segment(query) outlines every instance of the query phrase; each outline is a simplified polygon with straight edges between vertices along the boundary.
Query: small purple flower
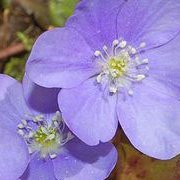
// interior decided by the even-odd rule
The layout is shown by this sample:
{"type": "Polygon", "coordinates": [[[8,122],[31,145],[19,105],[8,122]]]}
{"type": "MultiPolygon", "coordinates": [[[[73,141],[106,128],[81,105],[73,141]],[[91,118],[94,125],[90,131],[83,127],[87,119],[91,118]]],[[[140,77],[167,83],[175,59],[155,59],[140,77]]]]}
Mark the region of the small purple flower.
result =
{"type": "Polygon", "coordinates": [[[90,0],[82,0],[78,5],[73,16],[69,19],[64,28],[59,28],[46,32],[38,39],[33,48],[27,64],[27,72],[29,76],[33,81],[42,86],[49,87],[63,88],[58,97],[60,109],[67,125],[80,139],[90,145],[95,145],[101,142],[109,141],[115,134],[119,121],[120,125],[134,146],[144,153],[150,156],[161,159],[168,159],[173,157],[180,153],[180,46],[180,0],[154,0],[150,1],[144,0],[90,0]]]}
{"type": "Polygon", "coordinates": [[[72,135],[63,122],[61,115],[58,110],[57,101],[57,95],[60,89],[46,89],[34,84],[25,75],[23,86],[15,80],[5,75],[0,74],[0,81],[1,86],[0,93],[0,115],[1,113],[0,123],[0,179],[5,180],[13,180],[17,179],[28,180],[53,180],[57,179],[62,180],[77,180],[84,179],[84,177],[89,180],[101,180],[107,177],[115,166],[117,159],[117,151],[111,143],[100,144],[97,146],[89,146],[79,140],[79,139],[72,135]],[[23,94],[23,87],[25,95],[27,101],[25,101],[23,94]]]}

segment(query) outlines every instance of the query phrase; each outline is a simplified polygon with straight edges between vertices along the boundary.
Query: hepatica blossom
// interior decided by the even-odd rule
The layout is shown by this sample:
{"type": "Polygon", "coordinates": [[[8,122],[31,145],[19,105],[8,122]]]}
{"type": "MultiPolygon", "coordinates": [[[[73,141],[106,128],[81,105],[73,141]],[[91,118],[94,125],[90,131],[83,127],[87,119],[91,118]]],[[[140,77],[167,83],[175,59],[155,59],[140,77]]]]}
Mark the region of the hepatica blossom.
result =
{"type": "Polygon", "coordinates": [[[64,28],[59,28],[43,33],[36,42],[29,57],[26,70],[32,80],[41,86],[62,88],[58,96],[59,105],[66,123],[71,130],[82,140],[90,145],[96,145],[100,142],[105,142],[110,140],[114,136],[119,122],[120,125],[133,145],[142,152],[150,156],[161,159],[169,159],[179,154],[180,150],[180,42],[180,0],[154,0],[150,1],[146,0],[90,0],[82,0],[78,5],[73,16],[69,18],[64,28]]]}
{"type": "Polygon", "coordinates": [[[117,153],[112,144],[108,143],[101,144],[97,146],[89,146],[82,142],[69,131],[63,122],[60,112],[58,110],[56,95],[57,97],[58,89],[49,89],[43,88],[34,84],[26,77],[24,79],[24,90],[27,103],[25,101],[23,96],[22,85],[15,80],[5,75],[0,75],[0,82],[1,86],[0,93],[0,112],[1,116],[0,121],[0,179],[5,180],[13,180],[17,179],[28,180],[56,180],[54,179],[63,180],[76,180],[84,179],[84,177],[89,180],[101,180],[106,178],[114,167],[117,159],[117,153]]]}

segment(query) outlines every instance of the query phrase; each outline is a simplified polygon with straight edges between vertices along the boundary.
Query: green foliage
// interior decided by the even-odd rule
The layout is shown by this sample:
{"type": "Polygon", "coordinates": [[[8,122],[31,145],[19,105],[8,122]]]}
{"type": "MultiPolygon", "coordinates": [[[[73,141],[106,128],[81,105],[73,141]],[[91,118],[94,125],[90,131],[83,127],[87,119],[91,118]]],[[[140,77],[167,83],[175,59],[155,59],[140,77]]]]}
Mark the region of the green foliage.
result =
{"type": "Polygon", "coordinates": [[[9,7],[11,2],[11,0],[0,0],[0,7],[4,8],[5,9],[9,7]]]}
{"type": "Polygon", "coordinates": [[[50,0],[49,3],[49,9],[50,17],[50,21],[53,26],[63,26],[67,18],[71,15],[72,15],[73,12],[76,4],[77,4],[78,0],[50,0]]]}
{"type": "MultiPolygon", "coordinates": [[[[73,12],[76,4],[77,4],[78,0],[49,0],[48,8],[46,5],[42,6],[39,6],[38,2],[36,1],[22,1],[24,2],[23,6],[27,5],[27,7],[37,9],[37,8],[41,7],[41,11],[39,12],[43,12],[44,9],[46,13],[47,12],[46,8],[47,8],[49,9],[50,23],[48,26],[50,25],[57,26],[63,26],[66,20],[73,12]]],[[[13,77],[18,80],[22,80],[25,70],[25,65],[28,55],[28,53],[25,54],[25,55],[17,57],[13,57],[5,64],[4,73],[9,75],[13,77]]],[[[20,41],[24,44],[25,48],[29,53],[31,49],[34,42],[34,38],[29,36],[22,32],[17,32],[17,36],[20,41]]],[[[7,7],[7,5],[12,1],[10,0],[4,0],[0,2],[1,3],[5,4],[4,5],[3,7],[7,7]]],[[[44,17],[44,19],[47,19],[47,16],[43,16],[45,15],[41,16],[41,21],[44,17]]]]}
{"type": "Polygon", "coordinates": [[[28,54],[26,54],[22,57],[14,57],[10,58],[9,62],[6,63],[4,73],[11,76],[20,81],[22,80],[25,70],[25,66],[26,60],[28,56],[28,54]]]}
{"type": "Polygon", "coordinates": [[[22,32],[17,32],[17,36],[19,39],[24,45],[26,50],[29,51],[30,51],[34,42],[34,40],[33,39],[28,37],[27,35],[22,32]]]}

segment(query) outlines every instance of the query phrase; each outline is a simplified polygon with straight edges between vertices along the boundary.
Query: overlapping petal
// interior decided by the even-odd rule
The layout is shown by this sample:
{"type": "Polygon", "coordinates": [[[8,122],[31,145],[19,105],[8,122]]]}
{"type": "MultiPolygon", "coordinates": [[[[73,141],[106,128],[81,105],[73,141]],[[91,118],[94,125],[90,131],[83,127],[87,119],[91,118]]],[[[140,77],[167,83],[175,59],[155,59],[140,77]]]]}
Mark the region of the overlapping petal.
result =
{"type": "Polygon", "coordinates": [[[36,83],[42,86],[49,87],[49,88],[54,87],[62,87],[66,88],[75,86],[97,73],[98,69],[92,57],[94,53],[85,41],[80,34],[78,34],[75,30],[67,28],[56,28],[58,29],[51,30],[42,34],[36,42],[33,48],[26,67],[27,72],[29,77],[36,83]]]}
{"type": "Polygon", "coordinates": [[[180,101],[168,95],[172,93],[168,89],[160,84],[156,87],[157,84],[154,83],[150,85],[150,81],[148,79],[143,82],[143,85],[136,86],[134,89],[134,93],[133,97],[128,97],[124,99],[119,96],[117,111],[120,123],[127,136],[130,140],[133,145],[142,152],[150,156],[160,159],[169,159],[179,154],[180,150],[180,130],[180,110],[179,112],[180,105],[180,101]]]}
{"type": "Polygon", "coordinates": [[[171,91],[171,96],[173,96],[178,99],[180,99],[180,42],[180,34],[177,36],[171,41],[167,44],[159,48],[148,51],[142,54],[143,58],[148,58],[149,60],[149,68],[150,68],[149,72],[149,76],[159,83],[162,83],[168,89],[170,89],[169,93],[169,95],[171,91]]]}
{"type": "Polygon", "coordinates": [[[47,159],[41,159],[37,156],[39,155],[34,155],[31,160],[26,170],[21,178],[21,180],[56,180],[55,176],[54,175],[54,170],[52,161],[47,159]]]}
{"type": "Polygon", "coordinates": [[[59,95],[58,100],[59,104],[64,120],[73,133],[75,133],[79,138],[85,142],[90,145],[95,145],[99,143],[99,141],[104,142],[109,141],[114,135],[116,131],[118,122],[117,120],[115,108],[116,106],[116,96],[106,96],[106,91],[100,90],[99,86],[95,84],[96,80],[93,78],[82,84],[76,88],[68,89],[62,89],[59,95]]]}
{"type": "Polygon", "coordinates": [[[21,137],[20,137],[15,133],[6,129],[1,126],[0,129],[0,179],[5,180],[13,180],[17,179],[22,175],[28,164],[29,160],[29,155],[27,147],[25,143],[21,137]]]}
{"type": "Polygon", "coordinates": [[[130,43],[130,42],[135,45],[138,45],[142,42],[146,42],[148,48],[156,47],[166,43],[174,37],[180,30],[180,2],[176,0],[154,0],[150,1],[144,0],[115,0],[111,1],[107,0],[103,1],[99,0],[85,1],[85,0],[80,2],[74,14],[67,23],[67,27],[72,27],[79,31],[84,37],[89,44],[95,49],[99,49],[103,47],[103,45],[110,45],[114,39],[122,37],[123,38],[130,43]]]}
{"type": "Polygon", "coordinates": [[[39,112],[39,114],[41,113],[46,114],[50,114],[55,112],[58,111],[58,105],[57,100],[58,94],[60,89],[54,88],[45,88],[38,85],[32,82],[26,74],[25,75],[23,80],[23,84],[24,96],[26,100],[26,103],[35,111],[39,112]]]}
{"type": "Polygon", "coordinates": [[[75,138],[66,144],[63,148],[62,152],[58,157],[53,160],[55,175],[57,179],[72,180],[78,180],[82,179],[91,180],[101,180],[107,178],[110,173],[114,167],[116,163],[117,159],[117,152],[113,145],[109,143],[100,144],[97,146],[89,146],[83,143],[79,140],[75,138]]]}
{"type": "Polygon", "coordinates": [[[22,119],[24,118],[25,114],[26,113],[30,113],[30,111],[26,104],[23,96],[23,92],[22,87],[20,83],[14,79],[8,76],[1,74],[0,77],[0,82],[1,86],[0,93],[0,112],[1,116],[0,121],[0,125],[12,130],[10,131],[12,131],[16,132],[17,128],[17,126],[22,119]]]}
{"type": "Polygon", "coordinates": [[[97,50],[101,49],[105,45],[109,45],[111,46],[112,41],[116,39],[117,37],[117,17],[119,12],[122,8],[125,2],[124,0],[103,0],[103,2],[100,0],[90,0],[92,1],[82,0],[78,5],[73,16],[70,17],[66,24],[67,27],[72,27],[77,30],[80,34],[82,34],[88,44],[92,47],[94,51],[97,50]]]}
{"type": "Polygon", "coordinates": [[[175,37],[180,31],[180,2],[176,0],[153,0],[149,1],[145,0],[128,0],[123,7],[118,16],[117,27],[118,36],[123,37],[129,42],[137,45],[144,41],[147,45],[147,48],[157,47],[161,45],[166,43],[175,37]]]}

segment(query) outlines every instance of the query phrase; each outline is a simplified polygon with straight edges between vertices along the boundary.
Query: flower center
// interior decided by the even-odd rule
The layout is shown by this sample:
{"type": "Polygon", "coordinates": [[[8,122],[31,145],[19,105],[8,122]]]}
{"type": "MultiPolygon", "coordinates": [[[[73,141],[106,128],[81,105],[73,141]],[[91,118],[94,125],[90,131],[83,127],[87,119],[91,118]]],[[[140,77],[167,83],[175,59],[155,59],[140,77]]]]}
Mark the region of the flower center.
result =
{"type": "Polygon", "coordinates": [[[143,41],[138,48],[135,48],[129,45],[127,45],[127,42],[121,39],[122,40],[114,40],[112,44],[112,48],[108,50],[107,46],[104,46],[102,52],[98,50],[97,49],[94,54],[100,64],[102,68],[102,69],[101,73],[97,76],[97,82],[101,84],[105,83],[108,84],[109,90],[110,93],[125,92],[126,92],[130,95],[133,95],[133,92],[132,87],[133,83],[138,83],[145,79],[147,75],[149,69],[148,64],[148,59],[142,59],[141,60],[139,51],[147,45],[143,41]]]}
{"type": "Polygon", "coordinates": [[[124,75],[125,71],[126,71],[127,63],[126,59],[122,56],[123,57],[112,57],[109,61],[108,63],[109,67],[109,71],[112,77],[117,78],[118,78],[124,75]]]}
{"type": "Polygon", "coordinates": [[[37,141],[35,142],[46,148],[53,146],[56,142],[56,138],[58,138],[59,134],[56,129],[52,128],[53,127],[48,127],[40,126],[38,130],[34,133],[33,138],[34,136],[34,140],[37,141]]]}
{"type": "Polygon", "coordinates": [[[42,115],[36,116],[29,116],[28,115],[27,120],[22,120],[22,121],[18,126],[18,134],[20,134],[25,140],[28,146],[29,152],[30,154],[34,152],[39,152],[41,157],[44,158],[48,156],[51,158],[55,158],[60,151],[61,146],[62,146],[67,142],[73,138],[72,134],[69,132],[64,132],[65,125],[59,112],[56,112],[52,119],[51,124],[48,124],[48,123],[42,115]]]}

